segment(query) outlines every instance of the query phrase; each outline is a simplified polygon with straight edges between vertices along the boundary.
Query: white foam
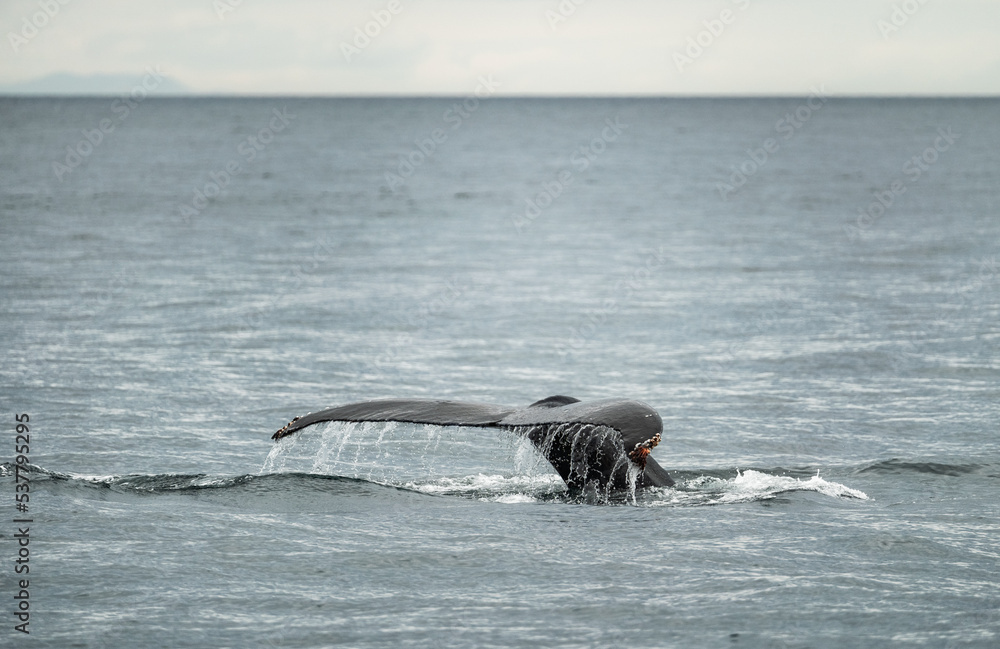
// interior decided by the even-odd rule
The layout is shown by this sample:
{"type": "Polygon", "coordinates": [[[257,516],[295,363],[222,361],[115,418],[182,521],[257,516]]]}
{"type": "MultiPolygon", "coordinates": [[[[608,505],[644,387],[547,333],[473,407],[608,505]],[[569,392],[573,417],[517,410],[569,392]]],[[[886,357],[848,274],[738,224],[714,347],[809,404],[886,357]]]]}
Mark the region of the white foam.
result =
{"type": "Polygon", "coordinates": [[[531,494],[549,493],[566,489],[558,475],[541,475],[531,476],[519,475],[509,476],[494,474],[477,474],[460,477],[439,478],[425,482],[408,482],[402,486],[424,493],[438,495],[467,495],[477,496],[479,500],[511,504],[537,502],[537,497],[531,494]]]}
{"type": "Polygon", "coordinates": [[[805,479],[767,474],[756,470],[746,470],[729,479],[705,476],[688,481],[675,490],[661,490],[663,498],[649,502],[650,506],[724,504],[759,501],[773,498],[779,494],[797,491],[810,491],[833,497],[869,500],[867,494],[839,483],[827,481],[818,475],[805,479]]]}
{"type": "Polygon", "coordinates": [[[537,499],[527,494],[506,494],[491,498],[483,498],[480,500],[491,500],[494,502],[506,504],[513,504],[532,503],[537,502],[537,499]]]}
{"type": "Polygon", "coordinates": [[[842,497],[868,500],[868,495],[859,490],[853,489],[839,483],[827,481],[818,475],[813,476],[807,480],[785,476],[775,476],[752,470],[748,470],[739,474],[733,480],[733,484],[738,490],[749,493],[778,493],[792,491],[813,491],[833,497],[842,497]]]}

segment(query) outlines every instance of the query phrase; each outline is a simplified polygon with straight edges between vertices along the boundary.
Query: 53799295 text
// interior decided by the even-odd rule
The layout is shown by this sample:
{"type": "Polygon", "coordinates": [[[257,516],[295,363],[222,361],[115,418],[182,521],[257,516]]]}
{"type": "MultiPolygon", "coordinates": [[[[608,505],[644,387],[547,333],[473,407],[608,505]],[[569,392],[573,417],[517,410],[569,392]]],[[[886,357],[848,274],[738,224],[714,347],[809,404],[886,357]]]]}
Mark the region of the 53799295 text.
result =
{"type": "Polygon", "coordinates": [[[15,446],[14,481],[15,491],[14,498],[17,515],[12,521],[17,531],[13,536],[18,547],[14,561],[14,588],[16,592],[13,596],[15,603],[13,614],[15,618],[14,631],[29,635],[30,613],[30,582],[28,576],[30,572],[30,527],[34,520],[28,517],[31,487],[28,472],[30,445],[29,414],[17,414],[15,418],[15,446]]]}

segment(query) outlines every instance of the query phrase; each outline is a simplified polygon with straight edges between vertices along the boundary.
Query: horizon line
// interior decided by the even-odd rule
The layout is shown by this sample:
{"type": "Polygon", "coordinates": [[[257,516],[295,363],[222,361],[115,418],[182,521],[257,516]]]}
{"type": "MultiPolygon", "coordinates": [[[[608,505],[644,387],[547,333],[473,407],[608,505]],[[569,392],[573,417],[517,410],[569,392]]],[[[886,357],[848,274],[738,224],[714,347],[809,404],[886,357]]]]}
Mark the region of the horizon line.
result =
{"type": "MultiPolygon", "coordinates": [[[[303,99],[465,99],[468,94],[437,93],[407,94],[372,93],[343,94],[337,93],[319,93],[315,94],[301,93],[227,93],[175,92],[157,93],[149,93],[146,98],[165,99],[186,99],[199,98],[222,99],[266,99],[270,98],[303,99]]],[[[540,94],[536,93],[514,94],[496,94],[483,99],[768,99],[808,97],[816,93],[679,93],[593,94],[589,93],[571,94],[540,94]]],[[[839,93],[823,92],[825,97],[841,99],[1000,99],[1000,92],[993,94],[971,93],[946,93],[942,94],[920,93],[839,93]]],[[[116,98],[128,95],[128,91],[122,92],[11,92],[0,89],[0,98],[66,99],[71,98],[116,98]]]]}

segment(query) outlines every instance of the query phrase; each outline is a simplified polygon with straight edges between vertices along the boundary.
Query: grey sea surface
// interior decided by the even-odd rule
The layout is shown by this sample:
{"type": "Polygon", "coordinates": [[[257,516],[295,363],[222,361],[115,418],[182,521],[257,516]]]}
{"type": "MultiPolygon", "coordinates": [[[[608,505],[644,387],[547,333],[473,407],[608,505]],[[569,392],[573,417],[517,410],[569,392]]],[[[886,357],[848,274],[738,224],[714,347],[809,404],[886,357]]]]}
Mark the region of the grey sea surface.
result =
{"type": "Polygon", "coordinates": [[[4,647],[996,647],[1000,641],[1000,269],[1000,101],[993,99],[859,99],[823,97],[736,99],[478,99],[470,97],[413,99],[209,98],[0,98],[0,414],[1,608],[4,647]],[[641,399],[661,412],[665,436],[653,455],[679,482],[607,504],[573,496],[532,448],[499,431],[398,424],[326,424],[274,444],[269,436],[296,415],[354,401],[385,397],[457,399],[522,406],[552,394],[641,399]],[[17,549],[18,517],[30,517],[30,636],[16,631],[17,549]],[[16,415],[29,414],[30,450],[20,462],[31,489],[27,511],[16,511],[16,415]]]}

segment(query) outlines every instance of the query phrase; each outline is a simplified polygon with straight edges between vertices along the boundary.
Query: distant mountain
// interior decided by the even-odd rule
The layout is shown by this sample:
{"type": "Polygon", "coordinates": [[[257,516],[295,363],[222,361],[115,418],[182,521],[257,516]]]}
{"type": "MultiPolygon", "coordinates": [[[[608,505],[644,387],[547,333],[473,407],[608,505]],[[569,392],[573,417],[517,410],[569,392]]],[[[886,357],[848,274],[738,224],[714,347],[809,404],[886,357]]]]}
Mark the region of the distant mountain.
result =
{"type": "Polygon", "coordinates": [[[136,87],[143,88],[151,95],[168,95],[191,94],[187,88],[151,67],[137,74],[106,74],[80,75],[68,73],[56,73],[21,82],[9,84],[0,84],[0,95],[114,95],[130,94],[136,87]]]}

